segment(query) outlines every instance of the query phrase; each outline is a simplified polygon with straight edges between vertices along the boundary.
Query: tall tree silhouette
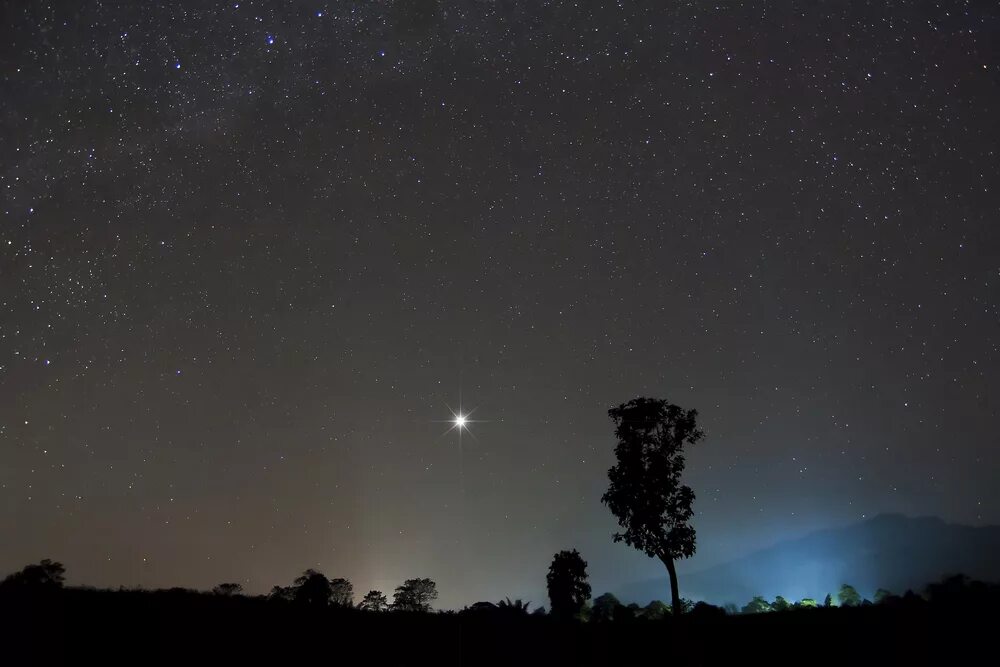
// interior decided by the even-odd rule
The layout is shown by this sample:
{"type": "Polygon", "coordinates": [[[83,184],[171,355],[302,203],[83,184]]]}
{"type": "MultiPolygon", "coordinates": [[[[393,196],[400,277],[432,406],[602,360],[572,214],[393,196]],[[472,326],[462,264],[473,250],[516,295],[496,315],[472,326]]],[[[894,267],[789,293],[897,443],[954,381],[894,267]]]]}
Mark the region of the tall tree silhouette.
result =
{"type": "Polygon", "coordinates": [[[609,410],[618,442],[615,448],[617,463],[608,472],[610,484],[602,499],[617,519],[624,532],[614,534],[614,541],[622,541],[663,562],[669,574],[673,612],[677,616],[683,612],[674,562],[678,559],[691,557],[696,551],[695,529],[690,522],[693,515],[692,504],[695,496],[691,488],[681,483],[681,475],[685,467],[684,447],[698,442],[704,434],[696,425],[697,411],[683,409],[664,400],[640,397],[609,410]]]}
{"type": "Polygon", "coordinates": [[[565,550],[555,554],[547,575],[547,585],[552,615],[564,618],[570,618],[579,614],[590,597],[591,591],[586,571],[587,563],[583,560],[578,551],[574,549],[570,551],[565,550]]]}

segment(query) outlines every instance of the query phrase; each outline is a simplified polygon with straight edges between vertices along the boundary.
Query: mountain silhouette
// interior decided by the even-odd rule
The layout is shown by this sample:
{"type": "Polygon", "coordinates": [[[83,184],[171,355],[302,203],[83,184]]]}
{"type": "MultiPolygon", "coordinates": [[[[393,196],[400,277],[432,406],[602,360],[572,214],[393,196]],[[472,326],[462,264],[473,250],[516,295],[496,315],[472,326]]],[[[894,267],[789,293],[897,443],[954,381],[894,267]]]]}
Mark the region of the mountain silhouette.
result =
{"type": "MultiPolygon", "coordinates": [[[[871,599],[876,589],[882,587],[900,595],[908,589],[921,591],[927,583],[940,580],[945,575],[960,573],[985,581],[1000,581],[1000,526],[974,527],[948,523],[936,517],[912,518],[897,514],[886,514],[845,527],[815,532],[798,539],[784,541],[735,560],[680,576],[682,596],[715,604],[731,602],[741,605],[757,594],[771,600],[779,594],[792,601],[807,597],[821,601],[827,593],[835,594],[842,583],[850,583],[865,597],[871,599]]],[[[663,599],[670,594],[668,581],[665,577],[625,585],[617,594],[622,599],[644,604],[651,599],[663,599]]]]}

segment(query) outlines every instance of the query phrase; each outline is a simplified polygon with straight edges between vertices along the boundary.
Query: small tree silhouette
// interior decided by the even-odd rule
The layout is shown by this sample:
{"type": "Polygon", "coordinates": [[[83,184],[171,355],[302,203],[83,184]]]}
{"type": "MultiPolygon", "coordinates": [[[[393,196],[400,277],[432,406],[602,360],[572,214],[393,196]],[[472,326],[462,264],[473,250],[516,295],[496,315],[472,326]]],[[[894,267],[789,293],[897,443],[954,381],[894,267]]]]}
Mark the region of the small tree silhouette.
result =
{"type": "Polygon", "coordinates": [[[431,602],[437,599],[438,595],[435,582],[426,577],[422,579],[408,579],[400,586],[395,589],[392,607],[394,610],[426,612],[431,610],[431,602]]]}
{"type": "Polygon", "coordinates": [[[693,556],[696,549],[695,530],[690,522],[693,515],[692,505],[695,495],[691,488],[681,483],[681,475],[685,467],[684,446],[696,443],[704,436],[696,424],[697,410],[685,410],[664,400],[639,397],[609,410],[618,442],[615,448],[616,465],[608,471],[609,487],[601,499],[615,516],[624,531],[613,536],[615,541],[621,541],[663,561],[669,575],[673,613],[678,616],[683,612],[674,560],[693,556]]]}
{"type": "Polygon", "coordinates": [[[574,549],[570,551],[565,550],[555,554],[547,575],[547,584],[552,616],[564,618],[572,618],[579,614],[590,597],[591,591],[586,571],[587,563],[583,560],[578,551],[574,549]]]}
{"type": "Polygon", "coordinates": [[[360,604],[360,608],[364,610],[378,612],[385,612],[388,608],[388,601],[386,596],[381,591],[375,590],[371,590],[365,595],[360,604]]]}
{"type": "Polygon", "coordinates": [[[234,596],[242,594],[243,589],[241,584],[237,583],[221,583],[213,588],[212,592],[217,595],[224,596],[234,596]]]}

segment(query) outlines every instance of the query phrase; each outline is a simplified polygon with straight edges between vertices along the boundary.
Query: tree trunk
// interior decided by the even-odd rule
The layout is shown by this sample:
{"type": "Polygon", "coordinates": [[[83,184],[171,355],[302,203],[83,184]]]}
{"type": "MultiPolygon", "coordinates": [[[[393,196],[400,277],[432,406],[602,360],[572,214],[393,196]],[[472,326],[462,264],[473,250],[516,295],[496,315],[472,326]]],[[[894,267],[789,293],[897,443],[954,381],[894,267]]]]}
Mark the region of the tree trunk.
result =
{"type": "Polygon", "coordinates": [[[665,565],[669,574],[671,591],[672,605],[672,612],[675,617],[679,617],[683,612],[682,604],[680,600],[678,583],[676,571],[673,559],[668,557],[662,557],[661,560],[665,565]]]}

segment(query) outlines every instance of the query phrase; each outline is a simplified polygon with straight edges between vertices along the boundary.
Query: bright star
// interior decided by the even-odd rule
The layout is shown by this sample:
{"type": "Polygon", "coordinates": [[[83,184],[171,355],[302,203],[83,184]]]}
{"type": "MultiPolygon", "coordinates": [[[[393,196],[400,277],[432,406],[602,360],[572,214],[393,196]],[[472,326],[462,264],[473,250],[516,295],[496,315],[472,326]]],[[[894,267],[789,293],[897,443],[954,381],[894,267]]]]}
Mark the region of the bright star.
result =
{"type": "Polygon", "coordinates": [[[466,411],[461,406],[457,411],[450,408],[451,418],[446,420],[439,420],[450,425],[445,433],[449,433],[456,430],[460,436],[464,432],[473,435],[470,426],[477,423],[482,423],[482,420],[472,419],[472,415],[475,409],[466,411]]]}

